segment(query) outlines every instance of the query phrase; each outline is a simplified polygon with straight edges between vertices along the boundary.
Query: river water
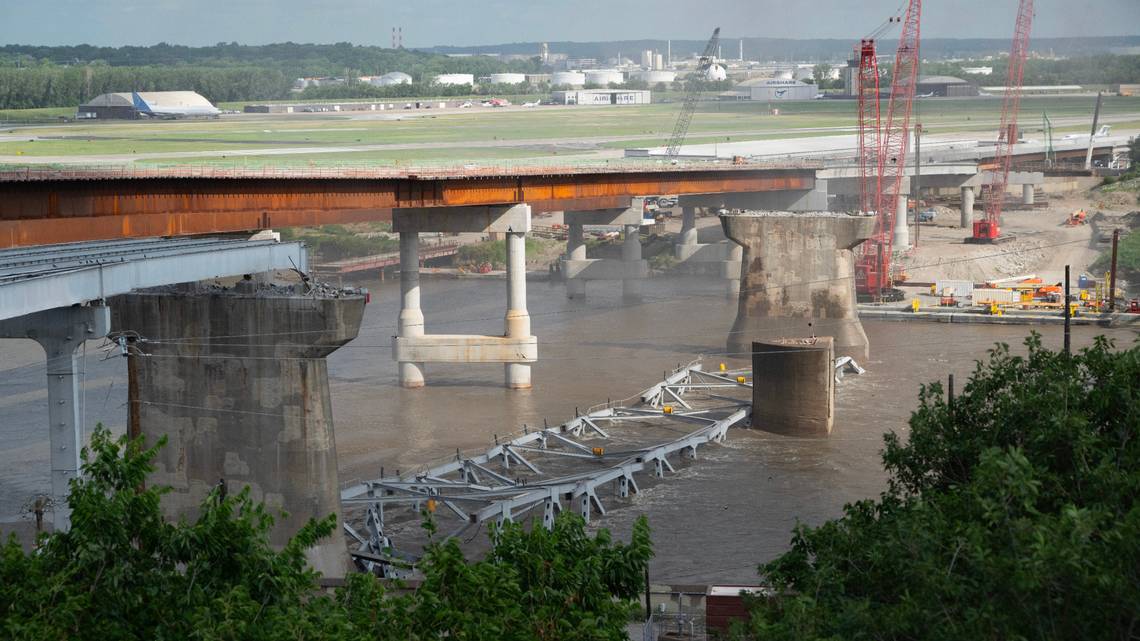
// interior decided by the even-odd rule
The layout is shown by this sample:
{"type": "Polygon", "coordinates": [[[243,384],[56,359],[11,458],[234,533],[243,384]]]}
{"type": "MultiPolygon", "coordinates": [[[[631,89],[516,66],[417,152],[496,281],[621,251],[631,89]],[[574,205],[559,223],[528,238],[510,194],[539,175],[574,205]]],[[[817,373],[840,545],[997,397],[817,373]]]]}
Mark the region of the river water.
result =
{"type": "MultiPolygon", "coordinates": [[[[725,298],[722,281],[693,277],[650,279],[641,304],[622,304],[619,283],[590,283],[587,301],[567,301],[561,282],[530,282],[528,299],[534,333],[539,337],[539,361],[533,366],[533,391],[504,390],[502,365],[427,365],[427,388],[407,391],[398,387],[390,347],[399,305],[398,281],[361,281],[374,292],[359,337],[328,358],[342,484],[379,476],[381,470],[410,469],[462,449],[487,447],[495,437],[530,426],[561,422],[593,404],[630,396],[660,379],[663,372],[705,353],[711,365],[722,361],[726,335],[735,317],[736,303],[725,298]]],[[[878,495],[886,482],[878,461],[884,431],[906,432],[906,421],[915,404],[919,385],[954,373],[962,385],[974,364],[998,340],[1018,345],[1031,328],[924,323],[866,322],[872,355],[864,376],[847,376],[837,388],[836,427],[829,438],[797,438],[750,430],[732,430],[726,443],[702,448],[699,460],[631,498],[626,505],[610,504],[608,514],[594,521],[624,538],[634,518],[646,512],[653,528],[656,556],[650,567],[655,583],[755,582],[757,565],[785,550],[796,522],[815,524],[840,514],[844,503],[878,495]]],[[[31,341],[2,341],[0,353],[0,529],[28,529],[25,504],[32,495],[49,490],[43,355],[31,341]]],[[[500,280],[424,280],[421,300],[429,333],[502,333],[507,284],[500,280]]],[[[98,420],[121,432],[125,424],[125,366],[122,359],[90,342],[84,359],[85,421],[91,426],[98,420]]],[[[1074,345],[1086,345],[1097,333],[1110,333],[1121,344],[1131,343],[1136,332],[1076,327],[1074,345]]],[[[1039,328],[1049,345],[1061,346],[1061,329],[1053,326],[1039,328]]]]}

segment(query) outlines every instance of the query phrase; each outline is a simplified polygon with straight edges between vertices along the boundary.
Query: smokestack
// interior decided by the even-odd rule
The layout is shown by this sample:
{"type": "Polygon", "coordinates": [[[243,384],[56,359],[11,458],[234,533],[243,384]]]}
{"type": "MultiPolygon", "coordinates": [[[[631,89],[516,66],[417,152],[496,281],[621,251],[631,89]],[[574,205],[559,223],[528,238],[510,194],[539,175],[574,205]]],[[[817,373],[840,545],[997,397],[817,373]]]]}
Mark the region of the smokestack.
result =
{"type": "Polygon", "coordinates": [[[671,40],[667,40],[667,62],[668,68],[672,68],[673,64],[672,65],[671,50],[671,40]]]}
{"type": "Polygon", "coordinates": [[[392,27],[391,42],[391,49],[397,49],[396,29],[395,27],[392,27]]]}
{"type": "Polygon", "coordinates": [[[739,43],[739,59],[742,63],[744,61],[743,46],[744,43],[742,38],[739,43]]]}
{"type": "Polygon", "coordinates": [[[402,49],[404,47],[403,42],[402,31],[402,27],[398,27],[398,47],[402,49]]]}

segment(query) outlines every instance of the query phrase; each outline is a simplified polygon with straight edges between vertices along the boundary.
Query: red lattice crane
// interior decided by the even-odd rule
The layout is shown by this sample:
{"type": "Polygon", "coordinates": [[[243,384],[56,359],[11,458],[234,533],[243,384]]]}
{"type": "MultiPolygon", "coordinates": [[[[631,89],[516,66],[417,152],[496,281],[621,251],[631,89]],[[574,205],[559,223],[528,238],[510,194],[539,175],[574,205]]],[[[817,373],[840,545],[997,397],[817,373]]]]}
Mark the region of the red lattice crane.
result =
{"type": "Polygon", "coordinates": [[[1011,164],[1013,147],[1017,140],[1017,119],[1022,90],[1024,72],[1028,51],[1028,44],[1033,15],[1033,0],[1020,0],[1008,63],[1007,82],[1002,105],[1002,113],[995,154],[995,166],[991,173],[985,200],[985,219],[973,222],[972,242],[981,243],[993,242],[999,239],[1001,217],[1011,164]]]}
{"type": "MultiPolygon", "coordinates": [[[[859,86],[860,133],[861,203],[864,212],[875,212],[875,229],[872,238],[862,245],[862,251],[856,266],[856,293],[878,300],[882,299],[885,290],[891,289],[891,258],[895,217],[899,198],[907,196],[902,191],[902,179],[905,172],[910,136],[910,121],[917,80],[922,0],[909,0],[905,14],[901,19],[893,18],[887,24],[901,22],[902,28],[896,55],[886,119],[879,118],[878,89],[874,90],[874,106],[865,106],[871,97],[869,87],[859,86]],[[869,160],[872,150],[868,143],[874,137],[874,173],[869,175],[869,160]]],[[[868,49],[868,39],[864,39],[860,48],[860,82],[864,76],[864,51],[868,49]]],[[[871,39],[869,56],[874,60],[873,39],[871,39]]],[[[876,84],[878,73],[874,71],[876,84]]]]}

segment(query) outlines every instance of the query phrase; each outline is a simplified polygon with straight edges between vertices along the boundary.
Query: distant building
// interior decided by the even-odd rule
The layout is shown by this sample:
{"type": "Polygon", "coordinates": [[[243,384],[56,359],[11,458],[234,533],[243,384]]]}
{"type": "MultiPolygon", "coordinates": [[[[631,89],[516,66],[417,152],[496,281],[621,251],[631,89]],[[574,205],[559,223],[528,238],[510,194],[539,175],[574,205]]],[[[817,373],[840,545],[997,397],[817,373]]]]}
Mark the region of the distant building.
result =
{"type": "Polygon", "coordinates": [[[558,104],[575,105],[626,105],[647,104],[651,103],[651,92],[646,90],[592,89],[581,89],[577,90],[557,91],[552,92],[552,101],[558,104]]]}
{"type": "Polygon", "coordinates": [[[78,106],[76,115],[76,119],[137,119],[141,117],[153,117],[174,118],[192,116],[216,116],[220,111],[204,97],[192,91],[168,91],[166,92],[123,92],[102,94],[78,106]]]}
{"type": "Polygon", "coordinates": [[[390,72],[370,79],[369,83],[376,86],[390,86],[404,84],[412,84],[413,80],[409,74],[398,72],[390,72]]]}
{"type": "Polygon", "coordinates": [[[930,76],[920,78],[916,86],[916,93],[920,95],[929,94],[940,97],[971,97],[978,96],[979,92],[977,85],[956,77],[946,76],[930,76]]]}
{"type": "Polygon", "coordinates": [[[991,75],[993,72],[993,66],[978,66],[976,67],[962,67],[962,72],[969,75],[991,75]]]}
{"type": "Polygon", "coordinates": [[[762,101],[785,100],[807,100],[814,99],[818,93],[816,85],[806,83],[792,79],[770,78],[759,78],[745,81],[737,85],[734,91],[728,93],[735,95],[738,99],[762,101]]]}

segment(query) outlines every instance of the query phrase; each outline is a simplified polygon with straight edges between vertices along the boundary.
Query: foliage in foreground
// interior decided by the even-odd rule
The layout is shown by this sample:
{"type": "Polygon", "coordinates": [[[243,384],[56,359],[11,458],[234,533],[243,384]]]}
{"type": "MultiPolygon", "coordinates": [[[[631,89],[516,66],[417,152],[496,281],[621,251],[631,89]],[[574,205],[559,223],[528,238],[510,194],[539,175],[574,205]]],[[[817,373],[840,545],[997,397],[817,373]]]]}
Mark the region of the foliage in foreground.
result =
{"type": "Polygon", "coordinates": [[[1074,357],[1046,350],[1036,334],[1027,340],[1028,357],[1014,356],[1005,344],[993,349],[988,363],[980,365],[952,407],[938,382],[922,388],[908,443],[889,433],[882,460],[891,480],[882,498],[848,505],[844,516],[816,528],[798,527],[789,552],[760,569],[779,595],[754,604],[747,634],[765,639],[1136,639],[1140,628],[1140,345],[1118,352],[1104,339],[1074,357]]]}
{"type": "Polygon", "coordinates": [[[492,530],[493,549],[485,560],[468,564],[454,540],[439,541],[429,520],[425,525],[434,536],[419,566],[426,578],[417,592],[395,595],[373,576],[354,573],[333,595],[317,591],[317,574],[306,567],[303,550],[337,531],[335,516],[308,523],[281,551],[270,548],[267,536],[273,518],[244,491],[237,495],[208,497],[196,522],[172,524],[163,520],[158,503],[164,489],[143,486],[157,448],[143,451],[137,441],[115,440],[100,426],[84,454],[84,478],[73,482],[69,498],[73,510],[71,531],[43,536],[37,552],[26,554],[13,537],[0,550],[0,638],[17,640],[228,639],[384,640],[423,639],[624,639],[624,626],[651,553],[647,521],[636,522],[630,544],[613,543],[605,529],[591,538],[580,518],[569,514],[558,517],[553,531],[510,525],[492,530]]]}

